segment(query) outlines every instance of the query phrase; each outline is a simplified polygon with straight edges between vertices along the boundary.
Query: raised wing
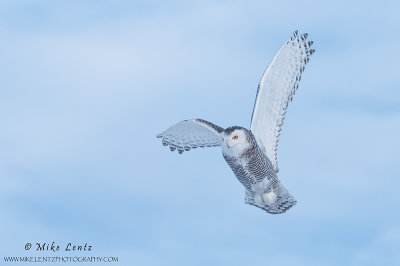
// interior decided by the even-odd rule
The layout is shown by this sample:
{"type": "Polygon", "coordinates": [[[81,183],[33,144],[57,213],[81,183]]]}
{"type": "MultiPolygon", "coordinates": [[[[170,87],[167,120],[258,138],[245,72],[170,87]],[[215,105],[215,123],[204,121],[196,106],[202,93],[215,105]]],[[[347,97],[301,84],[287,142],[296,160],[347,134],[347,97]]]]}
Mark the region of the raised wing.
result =
{"type": "Polygon", "coordinates": [[[307,37],[307,33],[300,35],[295,31],[288,41],[282,47],[275,56],[270,64],[265,71],[259,84],[251,121],[251,131],[254,134],[259,145],[263,147],[267,156],[271,161],[276,172],[279,172],[277,161],[277,149],[280,132],[285,116],[288,104],[292,99],[298,86],[302,73],[309,58],[315,51],[309,47],[314,43],[311,41],[306,41],[307,37]]]}
{"type": "Polygon", "coordinates": [[[209,122],[201,119],[195,119],[191,120],[185,120],[180,122],[169,128],[163,132],[157,135],[157,138],[162,138],[162,142],[164,146],[170,146],[170,151],[178,150],[179,154],[183,153],[185,151],[199,147],[209,147],[220,146],[222,141],[220,134],[224,129],[209,122]]]}

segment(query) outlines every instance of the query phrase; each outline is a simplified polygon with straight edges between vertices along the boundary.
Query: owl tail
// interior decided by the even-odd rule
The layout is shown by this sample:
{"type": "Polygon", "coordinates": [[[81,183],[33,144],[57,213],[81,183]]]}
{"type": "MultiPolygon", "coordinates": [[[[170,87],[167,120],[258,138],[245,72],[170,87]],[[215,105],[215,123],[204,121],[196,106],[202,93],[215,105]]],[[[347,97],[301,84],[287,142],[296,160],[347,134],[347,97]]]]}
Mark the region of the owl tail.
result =
{"type": "Polygon", "coordinates": [[[245,201],[246,204],[249,204],[260,208],[271,214],[280,214],[285,212],[289,209],[296,204],[296,200],[294,198],[287,190],[283,185],[279,183],[279,185],[271,191],[266,193],[260,194],[250,192],[250,191],[246,190],[245,201]]]}

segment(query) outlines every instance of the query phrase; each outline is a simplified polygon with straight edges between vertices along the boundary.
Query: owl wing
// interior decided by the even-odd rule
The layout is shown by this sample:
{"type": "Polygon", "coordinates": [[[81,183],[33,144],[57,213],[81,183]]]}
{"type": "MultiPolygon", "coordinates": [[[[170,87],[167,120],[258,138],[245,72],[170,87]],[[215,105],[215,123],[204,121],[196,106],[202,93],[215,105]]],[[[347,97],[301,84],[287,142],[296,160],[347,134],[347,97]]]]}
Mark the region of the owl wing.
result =
{"type": "Polygon", "coordinates": [[[309,58],[315,52],[310,48],[312,41],[306,42],[307,34],[298,35],[296,30],[288,41],[283,45],[265,71],[259,84],[252,116],[251,125],[251,132],[255,135],[258,145],[262,147],[267,156],[271,161],[276,172],[278,172],[277,157],[277,152],[278,140],[288,104],[292,99],[298,86],[302,73],[309,58]]]}
{"type": "Polygon", "coordinates": [[[169,145],[171,151],[177,150],[180,154],[193,148],[202,147],[209,147],[220,146],[222,141],[220,134],[224,131],[224,129],[216,125],[204,120],[200,119],[194,119],[192,120],[185,120],[178,123],[169,128],[161,133],[157,135],[157,138],[162,138],[162,143],[165,147],[169,145]]]}

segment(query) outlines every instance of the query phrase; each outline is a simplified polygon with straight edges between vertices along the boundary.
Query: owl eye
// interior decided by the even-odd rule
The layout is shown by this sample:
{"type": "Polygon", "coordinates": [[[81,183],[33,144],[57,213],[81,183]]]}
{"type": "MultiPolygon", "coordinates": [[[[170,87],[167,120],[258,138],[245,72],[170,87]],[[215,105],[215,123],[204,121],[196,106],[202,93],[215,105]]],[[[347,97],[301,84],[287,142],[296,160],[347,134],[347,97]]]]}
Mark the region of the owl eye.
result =
{"type": "Polygon", "coordinates": [[[238,136],[236,135],[231,138],[234,140],[238,139],[238,136]]]}

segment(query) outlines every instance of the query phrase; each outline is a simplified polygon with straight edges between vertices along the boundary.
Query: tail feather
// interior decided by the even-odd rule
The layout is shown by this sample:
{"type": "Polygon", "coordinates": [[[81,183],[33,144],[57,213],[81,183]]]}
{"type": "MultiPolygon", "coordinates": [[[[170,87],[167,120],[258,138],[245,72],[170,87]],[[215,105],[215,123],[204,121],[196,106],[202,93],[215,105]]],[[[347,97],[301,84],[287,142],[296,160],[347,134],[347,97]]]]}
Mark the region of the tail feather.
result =
{"type": "Polygon", "coordinates": [[[266,193],[262,195],[258,195],[247,190],[245,196],[245,203],[258,207],[264,210],[269,213],[274,214],[280,214],[285,212],[289,209],[296,204],[296,200],[294,198],[281,183],[273,191],[266,193]]]}

